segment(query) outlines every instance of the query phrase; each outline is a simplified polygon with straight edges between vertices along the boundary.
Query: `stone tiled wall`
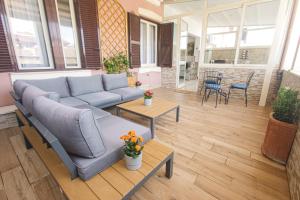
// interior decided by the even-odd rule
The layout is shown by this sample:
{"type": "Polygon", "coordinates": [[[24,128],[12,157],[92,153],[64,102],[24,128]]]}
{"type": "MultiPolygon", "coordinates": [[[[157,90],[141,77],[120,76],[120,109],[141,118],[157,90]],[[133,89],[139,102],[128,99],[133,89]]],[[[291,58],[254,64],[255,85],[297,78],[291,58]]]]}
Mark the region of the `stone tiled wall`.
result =
{"type": "MultiPolygon", "coordinates": [[[[292,200],[299,200],[300,198],[300,130],[298,130],[296,137],[294,141],[292,149],[287,165],[287,171],[289,182],[290,191],[292,200]]],[[[298,90],[300,93],[300,76],[289,72],[284,72],[281,86],[284,87],[289,87],[298,90]]],[[[300,122],[299,125],[300,127],[300,122]]]]}
{"type": "MultiPolygon", "coordinates": [[[[240,50],[240,54],[238,63],[241,64],[264,64],[268,62],[268,58],[270,49],[268,48],[243,48],[240,50]],[[247,54],[248,59],[246,60],[239,59],[241,58],[242,50],[247,50],[248,54],[247,54]]],[[[211,60],[226,60],[228,64],[229,63],[233,63],[235,58],[235,49],[216,49],[208,53],[208,51],[207,50],[205,57],[205,62],[207,63],[211,60]]]]}
{"type": "MultiPolygon", "coordinates": [[[[260,98],[265,74],[265,70],[263,69],[253,69],[233,68],[216,68],[212,69],[215,70],[223,74],[224,78],[222,82],[222,86],[224,89],[228,89],[231,83],[240,82],[245,82],[249,73],[253,71],[256,73],[250,83],[250,85],[248,89],[248,100],[257,102],[258,103],[260,98]]],[[[232,89],[230,98],[243,98],[245,93],[241,90],[233,90],[232,89]]],[[[200,71],[199,83],[199,87],[201,87],[203,82],[203,77],[204,71],[210,69],[208,68],[201,68],[200,71]]]]}
{"type": "MultiPolygon", "coordinates": [[[[248,100],[254,102],[258,103],[260,99],[263,84],[265,76],[265,69],[257,69],[239,68],[234,67],[230,68],[200,68],[199,85],[199,92],[203,82],[203,75],[204,71],[209,70],[215,70],[224,74],[224,78],[222,82],[222,87],[227,90],[231,83],[238,82],[244,82],[251,71],[256,72],[250,84],[248,91],[248,100]]],[[[171,68],[162,68],[161,73],[161,79],[162,87],[169,88],[176,88],[176,66],[171,68]]],[[[267,103],[270,103],[275,97],[280,84],[281,79],[278,76],[278,69],[274,69],[272,75],[271,82],[269,90],[267,99],[267,103]]],[[[231,98],[238,98],[243,99],[244,95],[243,91],[239,90],[232,90],[231,94],[231,98]]]]}
{"type": "Polygon", "coordinates": [[[161,86],[165,88],[170,88],[175,89],[176,87],[176,67],[174,66],[171,68],[165,68],[167,67],[161,68],[161,86]]]}
{"type": "Polygon", "coordinates": [[[1,113],[0,118],[0,130],[3,129],[11,127],[15,127],[18,126],[16,115],[15,113],[7,113],[9,114],[4,114],[2,115],[1,113]]]}

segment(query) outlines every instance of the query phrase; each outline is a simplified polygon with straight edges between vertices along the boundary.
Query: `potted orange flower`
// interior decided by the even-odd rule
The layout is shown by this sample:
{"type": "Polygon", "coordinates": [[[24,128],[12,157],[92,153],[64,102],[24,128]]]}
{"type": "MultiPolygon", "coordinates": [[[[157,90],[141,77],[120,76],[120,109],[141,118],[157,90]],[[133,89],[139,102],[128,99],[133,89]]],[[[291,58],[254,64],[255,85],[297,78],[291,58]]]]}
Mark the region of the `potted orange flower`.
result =
{"type": "Polygon", "coordinates": [[[136,170],[140,168],[142,164],[142,151],[144,147],[143,144],[144,139],[140,136],[137,136],[135,131],[134,130],[130,130],[127,135],[124,135],[119,138],[123,140],[124,140],[125,144],[123,149],[124,153],[124,160],[125,158],[126,167],[130,170],[136,170]]]}
{"type": "Polygon", "coordinates": [[[144,105],[149,106],[153,103],[152,102],[153,92],[151,90],[147,90],[144,94],[144,105]]]}

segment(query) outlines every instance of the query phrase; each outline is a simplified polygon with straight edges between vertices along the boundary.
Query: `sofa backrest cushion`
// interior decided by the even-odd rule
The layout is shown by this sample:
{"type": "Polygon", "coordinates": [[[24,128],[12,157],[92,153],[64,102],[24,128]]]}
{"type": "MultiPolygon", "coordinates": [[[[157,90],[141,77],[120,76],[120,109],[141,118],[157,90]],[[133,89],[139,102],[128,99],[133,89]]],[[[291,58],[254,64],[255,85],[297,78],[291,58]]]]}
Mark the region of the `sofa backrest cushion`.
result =
{"type": "Polygon", "coordinates": [[[47,92],[42,90],[37,87],[31,85],[31,86],[26,87],[23,93],[22,98],[22,103],[26,110],[32,114],[33,108],[33,100],[38,97],[41,96],[43,96],[51,99],[55,101],[59,101],[59,94],[58,94],[54,92],[47,92]]]}
{"type": "Polygon", "coordinates": [[[100,92],[104,90],[103,87],[102,83],[102,79],[101,75],[92,75],[94,76],[76,77],[67,77],[67,80],[69,85],[70,91],[72,96],[77,96],[85,94],[90,93],[100,92]]]}
{"type": "Polygon", "coordinates": [[[52,134],[56,136],[63,146],[68,153],[87,158],[93,158],[101,156],[105,153],[106,149],[102,140],[101,134],[96,124],[91,110],[87,109],[80,109],[63,105],[51,100],[44,97],[39,97],[34,99],[33,106],[33,114],[52,134]]]}
{"type": "Polygon", "coordinates": [[[47,79],[31,80],[26,80],[24,81],[39,88],[45,91],[50,92],[55,92],[59,94],[62,98],[71,96],[70,95],[66,77],[60,77],[56,78],[47,79]]]}
{"type": "Polygon", "coordinates": [[[120,88],[128,87],[128,81],[126,73],[122,73],[120,74],[103,74],[102,77],[105,90],[107,91],[120,88]]]}
{"type": "Polygon", "coordinates": [[[17,96],[21,99],[22,99],[22,96],[25,90],[28,86],[29,86],[31,85],[27,83],[24,81],[20,80],[16,80],[15,82],[14,80],[13,87],[14,91],[17,96]]]}

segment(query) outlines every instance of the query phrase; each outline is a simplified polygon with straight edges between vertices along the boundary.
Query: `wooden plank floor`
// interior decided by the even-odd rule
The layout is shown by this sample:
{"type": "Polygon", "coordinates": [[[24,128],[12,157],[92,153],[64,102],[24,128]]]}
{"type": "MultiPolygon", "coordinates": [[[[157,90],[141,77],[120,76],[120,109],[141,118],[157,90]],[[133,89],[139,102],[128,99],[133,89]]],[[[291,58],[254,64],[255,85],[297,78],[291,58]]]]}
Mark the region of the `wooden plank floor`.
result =
{"type": "MultiPolygon", "coordinates": [[[[156,132],[158,140],[173,147],[175,151],[174,175],[171,180],[164,177],[164,168],[146,183],[132,198],[132,200],[158,200],[183,199],[189,200],[222,199],[254,199],[263,200],[290,199],[285,167],[277,164],[263,157],[260,152],[260,147],[264,137],[264,132],[267,124],[268,110],[251,104],[246,108],[241,101],[232,102],[228,105],[221,104],[215,110],[213,98],[201,107],[200,96],[193,93],[184,93],[163,89],[155,90],[155,96],[175,101],[181,105],[180,123],[175,123],[175,110],[157,120],[156,132]]],[[[16,200],[20,199],[37,200],[65,200],[65,198],[34,150],[26,150],[18,128],[0,130],[0,200],[16,200]]],[[[148,126],[147,120],[127,113],[121,113],[124,117],[148,126]]]]}

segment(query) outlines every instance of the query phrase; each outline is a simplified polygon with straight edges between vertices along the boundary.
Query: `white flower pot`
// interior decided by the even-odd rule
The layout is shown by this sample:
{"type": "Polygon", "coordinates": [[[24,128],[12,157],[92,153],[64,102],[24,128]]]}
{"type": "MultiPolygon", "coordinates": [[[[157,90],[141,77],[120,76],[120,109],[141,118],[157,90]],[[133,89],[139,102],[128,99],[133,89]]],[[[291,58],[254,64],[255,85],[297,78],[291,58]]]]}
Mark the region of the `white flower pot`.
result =
{"type": "Polygon", "coordinates": [[[142,165],[142,151],[139,156],[138,154],[138,157],[134,158],[130,157],[125,154],[124,158],[125,160],[126,166],[128,170],[135,170],[139,169],[142,165]]]}
{"type": "Polygon", "coordinates": [[[150,106],[152,103],[152,98],[150,99],[144,99],[144,105],[146,106],[150,106]]]}

